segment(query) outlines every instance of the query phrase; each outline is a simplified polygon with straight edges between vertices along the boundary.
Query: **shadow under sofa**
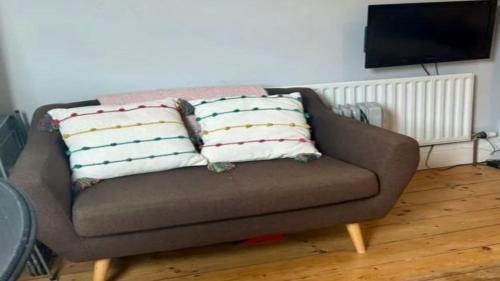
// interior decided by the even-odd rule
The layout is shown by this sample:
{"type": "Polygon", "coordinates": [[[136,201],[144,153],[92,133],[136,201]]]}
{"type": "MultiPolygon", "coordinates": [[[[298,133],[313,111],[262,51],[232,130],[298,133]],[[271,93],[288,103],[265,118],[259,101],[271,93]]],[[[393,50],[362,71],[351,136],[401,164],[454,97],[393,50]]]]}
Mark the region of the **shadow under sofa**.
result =
{"type": "Polygon", "coordinates": [[[61,256],[73,262],[96,260],[94,276],[95,281],[105,280],[106,272],[111,258],[207,245],[278,233],[289,233],[341,224],[346,224],[357,251],[365,252],[359,222],[381,218],[392,208],[415,172],[419,160],[418,143],[413,139],[376,127],[335,115],[323,103],[313,90],[306,88],[285,89],[267,89],[269,94],[301,93],[305,110],[311,116],[308,121],[312,128],[312,138],[323,155],[320,159],[304,164],[288,159],[238,163],[236,169],[220,174],[211,172],[205,167],[193,167],[106,180],[72,198],[70,169],[63,142],[58,132],[45,132],[38,130],[36,125],[49,109],[97,105],[98,101],[90,101],[42,106],[35,112],[26,147],[16,165],[10,179],[32,201],[39,224],[37,238],[61,256]]]}

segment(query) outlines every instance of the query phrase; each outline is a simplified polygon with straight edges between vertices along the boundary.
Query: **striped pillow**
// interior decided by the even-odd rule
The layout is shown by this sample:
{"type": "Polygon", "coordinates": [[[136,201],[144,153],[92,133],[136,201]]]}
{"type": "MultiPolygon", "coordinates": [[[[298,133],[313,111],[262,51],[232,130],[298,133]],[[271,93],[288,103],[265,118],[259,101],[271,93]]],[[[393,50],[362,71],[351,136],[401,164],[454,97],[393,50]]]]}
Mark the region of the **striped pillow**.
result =
{"type": "Polygon", "coordinates": [[[310,128],[306,121],[304,110],[302,105],[300,93],[293,93],[285,95],[273,95],[226,97],[215,99],[190,101],[195,108],[196,119],[202,128],[201,136],[204,143],[201,152],[211,163],[220,162],[236,162],[282,158],[293,158],[302,154],[313,154],[319,157],[321,155],[314,146],[310,138],[310,128]]]}
{"type": "Polygon", "coordinates": [[[178,104],[176,99],[164,99],[139,104],[95,106],[65,109],[54,109],[47,112],[57,124],[68,149],[67,153],[69,157],[74,181],[100,180],[135,174],[160,171],[189,166],[207,165],[207,161],[198,153],[191,142],[178,110],[178,104]]]}

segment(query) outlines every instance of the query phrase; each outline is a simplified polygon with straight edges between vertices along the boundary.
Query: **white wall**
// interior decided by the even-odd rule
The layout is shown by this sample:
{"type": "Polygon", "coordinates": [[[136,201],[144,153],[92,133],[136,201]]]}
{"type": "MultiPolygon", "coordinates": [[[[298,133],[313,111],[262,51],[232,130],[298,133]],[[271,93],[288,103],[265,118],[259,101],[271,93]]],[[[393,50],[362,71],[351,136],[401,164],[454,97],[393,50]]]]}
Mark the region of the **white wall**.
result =
{"type": "MultiPolygon", "coordinates": [[[[6,63],[4,59],[3,53],[3,46],[0,40],[0,114],[7,114],[11,112],[13,108],[9,83],[7,76],[6,67],[6,63]]],[[[0,26],[0,38],[2,38],[2,34],[1,25],[0,26]]]]}
{"type": "MultiPolygon", "coordinates": [[[[96,95],[141,89],[213,85],[258,84],[269,86],[412,76],[423,74],[422,70],[415,66],[373,70],[364,70],[363,35],[368,4],[406,2],[415,2],[415,0],[371,0],[213,0],[209,1],[187,0],[82,0],[78,1],[56,0],[33,1],[25,0],[1,0],[0,5],[0,33],[6,65],[3,74],[15,107],[30,113],[38,106],[48,103],[93,99],[96,95]]],[[[496,92],[500,84],[500,61],[484,61],[442,64],[441,73],[475,72],[478,76],[478,87],[475,125],[479,129],[500,130],[500,94],[496,92]]]]}

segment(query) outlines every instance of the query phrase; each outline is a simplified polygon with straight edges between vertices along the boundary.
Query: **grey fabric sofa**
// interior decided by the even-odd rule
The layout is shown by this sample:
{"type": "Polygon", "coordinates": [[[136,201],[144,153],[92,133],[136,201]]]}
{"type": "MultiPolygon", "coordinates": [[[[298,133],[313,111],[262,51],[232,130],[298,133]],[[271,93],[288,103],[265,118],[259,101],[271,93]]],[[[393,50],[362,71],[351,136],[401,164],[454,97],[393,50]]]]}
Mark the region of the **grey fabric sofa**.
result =
{"type": "MultiPolygon", "coordinates": [[[[208,171],[205,167],[195,167],[107,180],[72,197],[70,172],[64,144],[58,133],[42,132],[32,125],[27,145],[16,165],[11,177],[12,182],[26,193],[34,206],[39,224],[37,237],[61,256],[72,261],[96,260],[95,280],[104,280],[110,258],[191,247],[244,239],[261,235],[294,232],[346,223],[358,253],[364,252],[364,246],[358,222],[382,218],[393,206],[415,172],[419,160],[418,145],[414,139],[335,115],[322,103],[316,92],[306,88],[289,89],[267,89],[270,94],[301,92],[306,110],[310,115],[313,138],[324,157],[306,164],[287,159],[242,163],[238,163],[236,169],[219,174],[208,171]]],[[[37,109],[33,119],[33,125],[50,109],[60,107],[66,108],[97,104],[97,100],[76,103],[47,105],[37,109]]]]}

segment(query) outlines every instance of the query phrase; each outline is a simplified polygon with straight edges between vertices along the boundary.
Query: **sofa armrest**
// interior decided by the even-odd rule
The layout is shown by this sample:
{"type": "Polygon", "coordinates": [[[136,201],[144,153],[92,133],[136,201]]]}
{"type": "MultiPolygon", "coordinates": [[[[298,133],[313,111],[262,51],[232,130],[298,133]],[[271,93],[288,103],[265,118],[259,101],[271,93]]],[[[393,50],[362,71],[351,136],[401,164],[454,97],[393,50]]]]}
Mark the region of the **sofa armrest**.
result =
{"type": "MultiPolygon", "coordinates": [[[[54,246],[66,242],[73,241],[75,236],[72,225],[71,218],[71,177],[67,157],[65,156],[63,143],[58,132],[44,132],[37,129],[36,126],[32,126],[28,134],[28,141],[15,166],[10,176],[10,181],[19,189],[23,191],[31,202],[36,212],[36,216],[38,224],[37,238],[48,246],[56,250],[54,246]]],[[[35,115],[35,125],[41,111],[46,111],[46,108],[40,108],[35,115]]]]}
{"type": "Polygon", "coordinates": [[[394,205],[414,174],[419,161],[419,147],[417,141],[411,138],[377,127],[366,124],[334,114],[322,101],[316,92],[309,88],[275,88],[266,90],[271,94],[286,94],[296,92],[300,92],[302,96],[305,110],[310,114],[309,122],[313,129],[312,137],[316,142],[317,148],[324,154],[374,172],[378,176],[380,191],[379,198],[383,210],[388,211],[394,205]]]}
{"type": "Polygon", "coordinates": [[[337,115],[322,105],[311,110],[311,124],[313,128],[313,138],[317,143],[318,149],[325,154],[335,158],[369,170],[375,173],[378,177],[380,189],[380,195],[393,205],[409,182],[416,171],[419,160],[419,146],[416,140],[403,135],[337,115]]]}

